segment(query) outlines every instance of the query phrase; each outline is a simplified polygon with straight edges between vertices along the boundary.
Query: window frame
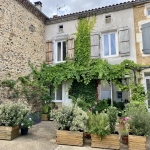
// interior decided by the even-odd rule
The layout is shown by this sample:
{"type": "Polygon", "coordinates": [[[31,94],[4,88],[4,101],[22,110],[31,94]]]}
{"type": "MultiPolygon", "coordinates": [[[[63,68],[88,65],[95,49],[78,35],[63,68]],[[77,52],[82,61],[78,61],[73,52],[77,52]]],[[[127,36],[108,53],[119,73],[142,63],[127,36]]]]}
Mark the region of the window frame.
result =
{"type": "MultiPolygon", "coordinates": [[[[54,53],[54,58],[55,58],[54,62],[57,63],[65,62],[65,60],[63,60],[63,49],[62,51],[63,48],[62,43],[65,42],[66,44],[66,40],[64,39],[60,40],[56,40],[55,42],[54,53]],[[58,46],[58,43],[61,42],[61,59],[62,60],[58,61],[58,48],[57,50],[58,46]]],[[[66,55],[65,58],[67,55],[67,44],[66,47],[66,55]]]]}
{"type": "Polygon", "coordinates": [[[105,58],[114,57],[118,56],[118,42],[119,42],[118,38],[118,34],[117,33],[119,32],[115,31],[110,31],[112,32],[106,32],[102,33],[102,37],[101,35],[102,39],[102,57],[105,58]],[[111,45],[110,42],[110,35],[112,34],[115,33],[115,38],[116,50],[116,54],[115,55],[111,55],[111,51],[110,46],[111,45]],[[109,55],[105,56],[104,51],[105,53],[104,48],[104,35],[108,35],[109,49],[109,55]]]}
{"type": "MultiPolygon", "coordinates": [[[[62,99],[60,100],[58,100],[56,99],[57,95],[57,91],[54,91],[54,99],[51,100],[54,102],[62,102],[63,100],[63,84],[61,84],[61,88],[62,92],[61,90],[62,95],[62,99]]],[[[51,88],[52,84],[50,87],[50,96],[51,94],[51,88]]],[[[53,86],[53,88],[54,88],[54,87],[53,86]]]]}

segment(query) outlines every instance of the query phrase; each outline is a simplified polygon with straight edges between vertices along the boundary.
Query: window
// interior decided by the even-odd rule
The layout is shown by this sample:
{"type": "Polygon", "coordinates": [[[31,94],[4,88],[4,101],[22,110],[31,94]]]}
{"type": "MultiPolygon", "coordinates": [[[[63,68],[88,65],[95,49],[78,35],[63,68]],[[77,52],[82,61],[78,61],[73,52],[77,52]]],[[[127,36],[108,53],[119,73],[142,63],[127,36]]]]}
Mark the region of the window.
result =
{"type": "Polygon", "coordinates": [[[105,18],[105,23],[111,23],[111,15],[106,15],[105,18]]]}
{"type": "Polygon", "coordinates": [[[63,25],[59,25],[59,33],[63,32],[63,25]]]}
{"type": "Polygon", "coordinates": [[[56,45],[55,56],[55,62],[60,62],[65,61],[66,55],[66,41],[56,41],[56,45]]]}
{"type": "Polygon", "coordinates": [[[54,91],[54,87],[52,85],[50,88],[50,93],[53,101],[59,102],[60,101],[61,103],[62,99],[62,85],[63,84],[59,85],[57,91],[54,91]]]}
{"type": "Polygon", "coordinates": [[[116,56],[117,54],[117,49],[116,38],[117,40],[116,36],[116,32],[112,32],[110,33],[106,33],[102,35],[103,41],[102,46],[103,44],[103,55],[104,57],[111,56],[116,56]]]}

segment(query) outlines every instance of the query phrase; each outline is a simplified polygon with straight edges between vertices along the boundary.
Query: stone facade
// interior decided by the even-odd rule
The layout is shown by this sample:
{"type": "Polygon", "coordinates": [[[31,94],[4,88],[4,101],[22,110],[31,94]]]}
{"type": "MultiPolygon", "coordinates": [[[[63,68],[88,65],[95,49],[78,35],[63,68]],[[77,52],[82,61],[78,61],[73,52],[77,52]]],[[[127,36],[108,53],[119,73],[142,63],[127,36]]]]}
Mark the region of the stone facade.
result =
{"type": "Polygon", "coordinates": [[[150,19],[148,15],[147,17],[146,10],[148,5],[150,5],[150,3],[147,3],[143,4],[143,3],[140,5],[134,6],[133,10],[134,12],[134,24],[135,28],[136,48],[136,53],[137,63],[141,64],[146,65],[150,64],[150,55],[144,55],[142,51],[143,46],[142,43],[143,45],[142,40],[142,36],[141,25],[145,23],[150,22],[150,19]]]}
{"type": "Polygon", "coordinates": [[[35,64],[33,65],[38,67],[45,59],[45,43],[44,39],[45,27],[44,23],[37,18],[34,14],[30,12],[25,8],[18,2],[15,0],[1,0],[0,9],[0,80],[5,79],[8,77],[10,79],[16,79],[20,76],[28,75],[31,71],[29,66],[28,62],[35,64]]]}
{"type": "MultiPolygon", "coordinates": [[[[45,25],[43,21],[38,19],[34,14],[35,13],[31,12],[24,7],[21,3],[16,1],[17,0],[0,0],[0,81],[1,81],[5,79],[11,79],[16,80],[18,77],[28,75],[31,71],[31,69],[28,64],[29,62],[33,63],[34,66],[39,67],[42,62],[45,61],[45,42],[44,38],[45,30],[45,25]]],[[[7,87],[1,87],[0,92],[0,101],[8,100],[11,96],[11,91],[7,90],[7,87]]]]}

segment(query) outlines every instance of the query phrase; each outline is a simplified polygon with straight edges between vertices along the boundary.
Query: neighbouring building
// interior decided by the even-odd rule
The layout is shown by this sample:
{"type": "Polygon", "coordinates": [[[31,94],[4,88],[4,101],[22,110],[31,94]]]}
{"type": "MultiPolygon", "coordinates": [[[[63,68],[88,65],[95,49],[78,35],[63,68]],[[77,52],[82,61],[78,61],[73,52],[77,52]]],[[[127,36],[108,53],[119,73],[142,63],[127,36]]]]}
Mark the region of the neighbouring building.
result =
{"type": "MultiPolygon", "coordinates": [[[[39,67],[42,62],[45,61],[45,26],[44,22],[48,19],[43,13],[30,2],[27,0],[0,0],[0,80],[9,79],[17,79],[18,77],[28,75],[31,71],[30,66],[29,68],[28,62],[32,62],[35,66],[39,67]]],[[[0,101],[7,98],[9,95],[2,87],[0,94],[0,101]]]]}
{"type": "MultiPolygon", "coordinates": [[[[146,1],[142,1],[134,5],[134,9],[133,7],[134,13],[134,28],[135,28],[136,52],[137,63],[148,66],[150,66],[150,1],[148,0],[146,1]]],[[[150,93],[149,95],[150,89],[150,69],[143,68],[141,72],[142,78],[140,79],[142,84],[144,84],[145,88],[148,92],[148,96],[149,100],[148,99],[147,104],[150,112],[150,93]]]]}

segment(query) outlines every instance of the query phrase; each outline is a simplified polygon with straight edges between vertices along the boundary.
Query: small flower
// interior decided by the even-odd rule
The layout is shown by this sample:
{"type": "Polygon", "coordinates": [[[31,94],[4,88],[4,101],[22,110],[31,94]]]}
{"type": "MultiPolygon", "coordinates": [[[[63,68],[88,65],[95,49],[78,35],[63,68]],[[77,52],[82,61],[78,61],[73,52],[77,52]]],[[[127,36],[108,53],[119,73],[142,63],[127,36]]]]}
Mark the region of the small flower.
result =
{"type": "Polygon", "coordinates": [[[21,127],[22,126],[25,124],[21,123],[21,127]]]}
{"type": "Polygon", "coordinates": [[[30,117],[29,120],[32,120],[30,117]]]}

